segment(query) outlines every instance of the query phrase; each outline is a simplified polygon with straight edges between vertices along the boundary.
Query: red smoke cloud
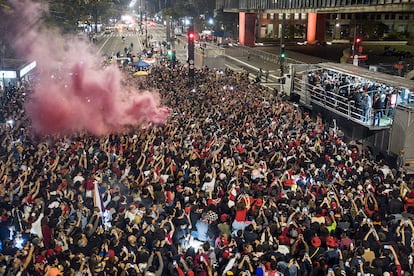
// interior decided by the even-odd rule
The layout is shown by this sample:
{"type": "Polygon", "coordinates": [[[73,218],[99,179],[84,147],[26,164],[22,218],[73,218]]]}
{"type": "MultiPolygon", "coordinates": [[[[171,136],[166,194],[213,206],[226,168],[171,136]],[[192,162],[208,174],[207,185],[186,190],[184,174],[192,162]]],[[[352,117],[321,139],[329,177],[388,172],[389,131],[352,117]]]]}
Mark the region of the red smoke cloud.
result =
{"type": "Polygon", "coordinates": [[[14,0],[9,1],[12,5],[12,9],[2,12],[0,22],[8,35],[11,44],[21,58],[28,60],[36,60],[39,77],[39,82],[25,104],[25,109],[32,122],[32,127],[35,132],[42,134],[70,134],[84,130],[95,135],[103,135],[113,132],[119,132],[128,127],[150,122],[158,124],[163,123],[170,113],[168,108],[160,107],[159,95],[149,91],[142,92],[130,87],[121,86],[122,74],[115,66],[104,69],[100,65],[101,61],[94,48],[76,37],[63,36],[54,29],[46,28],[39,23],[40,16],[45,9],[39,4],[28,0],[22,1],[14,0]]]}

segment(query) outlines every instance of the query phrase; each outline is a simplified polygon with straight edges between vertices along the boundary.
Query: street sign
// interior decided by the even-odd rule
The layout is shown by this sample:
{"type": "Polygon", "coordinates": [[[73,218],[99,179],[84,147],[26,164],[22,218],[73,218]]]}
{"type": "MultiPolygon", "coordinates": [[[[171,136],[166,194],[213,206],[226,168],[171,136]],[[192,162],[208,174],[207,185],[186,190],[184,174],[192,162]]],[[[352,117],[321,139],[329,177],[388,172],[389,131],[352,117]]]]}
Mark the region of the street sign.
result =
{"type": "Polygon", "coordinates": [[[353,59],[364,60],[368,60],[368,55],[366,54],[362,54],[364,55],[358,55],[352,56],[351,54],[350,58],[353,59]]]}

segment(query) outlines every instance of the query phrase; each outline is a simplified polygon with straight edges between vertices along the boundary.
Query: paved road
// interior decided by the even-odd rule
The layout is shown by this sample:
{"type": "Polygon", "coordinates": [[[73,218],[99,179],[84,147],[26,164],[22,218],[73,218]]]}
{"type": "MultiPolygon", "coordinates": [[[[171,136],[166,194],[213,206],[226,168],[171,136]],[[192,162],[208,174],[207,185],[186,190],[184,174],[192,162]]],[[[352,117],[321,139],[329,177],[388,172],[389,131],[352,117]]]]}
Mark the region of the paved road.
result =
{"type": "MultiPolygon", "coordinates": [[[[249,72],[249,77],[251,81],[255,80],[260,68],[264,73],[269,70],[268,82],[265,82],[265,76],[262,77],[262,84],[268,87],[279,87],[280,67],[277,61],[273,62],[266,61],[254,56],[248,58],[239,48],[235,47],[225,49],[221,48],[222,52],[226,51],[224,56],[225,60],[224,65],[229,68],[235,71],[245,71],[249,72]]],[[[120,31],[108,34],[102,34],[97,37],[97,44],[98,52],[104,56],[115,56],[118,51],[125,56],[124,48],[129,48],[132,42],[134,46],[132,50],[133,55],[140,56],[146,47],[145,42],[145,31],[144,34],[125,31],[120,31]]],[[[177,58],[180,62],[185,64],[187,59],[187,36],[179,36],[175,42],[171,45],[171,49],[175,49],[177,58]]],[[[156,45],[160,44],[166,40],[166,31],[164,26],[148,26],[148,34],[153,38],[149,40],[149,44],[156,45]]],[[[206,48],[213,50],[218,47],[210,43],[206,48]]],[[[321,62],[321,59],[314,59],[315,62],[321,62]]],[[[271,51],[277,51],[276,46],[271,51]]],[[[162,47],[163,51],[166,51],[166,48],[162,47]]]]}

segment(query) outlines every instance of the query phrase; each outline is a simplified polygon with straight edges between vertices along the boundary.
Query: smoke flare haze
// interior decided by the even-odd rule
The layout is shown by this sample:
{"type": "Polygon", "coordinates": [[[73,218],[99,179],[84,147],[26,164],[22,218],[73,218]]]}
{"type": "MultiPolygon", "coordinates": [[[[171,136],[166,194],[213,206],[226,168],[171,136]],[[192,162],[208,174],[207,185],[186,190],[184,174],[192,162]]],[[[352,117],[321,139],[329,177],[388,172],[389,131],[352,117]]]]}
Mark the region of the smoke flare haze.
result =
{"type": "Polygon", "coordinates": [[[32,94],[26,99],[25,110],[32,123],[32,130],[39,134],[73,134],[84,130],[91,134],[100,136],[110,133],[123,131],[126,127],[135,126],[149,122],[160,124],[164,122],[170,113],[168,108],[160,106],[160,99],[158,94],[150,91],[143,92],[131,87],[122,85],[123,75],[116,66],[102,68],[101,59],[91,45],[75,36],[62,36],[57,29],[47,28],[41,24],[41,15],[48,9],[38,2],[26,0],[11,0],[11,9],[0,10],[0,30],[6,37],[20,59],[37,62],[37,72],[39,79],[32,94]]]}

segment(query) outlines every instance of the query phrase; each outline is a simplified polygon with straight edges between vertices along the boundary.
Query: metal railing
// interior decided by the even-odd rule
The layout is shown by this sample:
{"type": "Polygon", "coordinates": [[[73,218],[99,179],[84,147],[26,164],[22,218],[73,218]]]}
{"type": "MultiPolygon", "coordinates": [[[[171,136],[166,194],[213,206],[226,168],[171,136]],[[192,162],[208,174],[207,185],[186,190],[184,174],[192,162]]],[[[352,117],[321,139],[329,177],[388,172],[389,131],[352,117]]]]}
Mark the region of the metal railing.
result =
{"type": "MultiPolygon", "coordinates": [[[[260,50],[242,45],[238,45],[240,46],[237,46],[239,55],[241,56],[245,56],[253,58],[257,58],[270,62],[274,62],[275,64],[279,64],[280,62],[279,55],[260,50]]],[[[295,59],[289,58],[285,58],[285,64],[290,64],[288,63],[295,64],[304,64],[304,62],[295,59]]],[[[230,48],[225,48],[227,52],[228,51],[233,50],[230,48]]]]}
{"type": "MultiPolygon", "coordinates": [[[[342,96],[334,92],[326,91],[322,86],[315,86],[307,83],[298,77],[294,77],[295,87],[294,92],[300,95],[300,102],[307,106],[315,104],[342,116],[357,123],[368,126],[381,127],[387,127],[391,126],[394,118],[394,108],[379,109],[375,110],[371,108],[365,110],[356,104],[355,100],[342,96]]],[[[374,93],[377,91],[371,91],[368,93],[374,93]]]]}

